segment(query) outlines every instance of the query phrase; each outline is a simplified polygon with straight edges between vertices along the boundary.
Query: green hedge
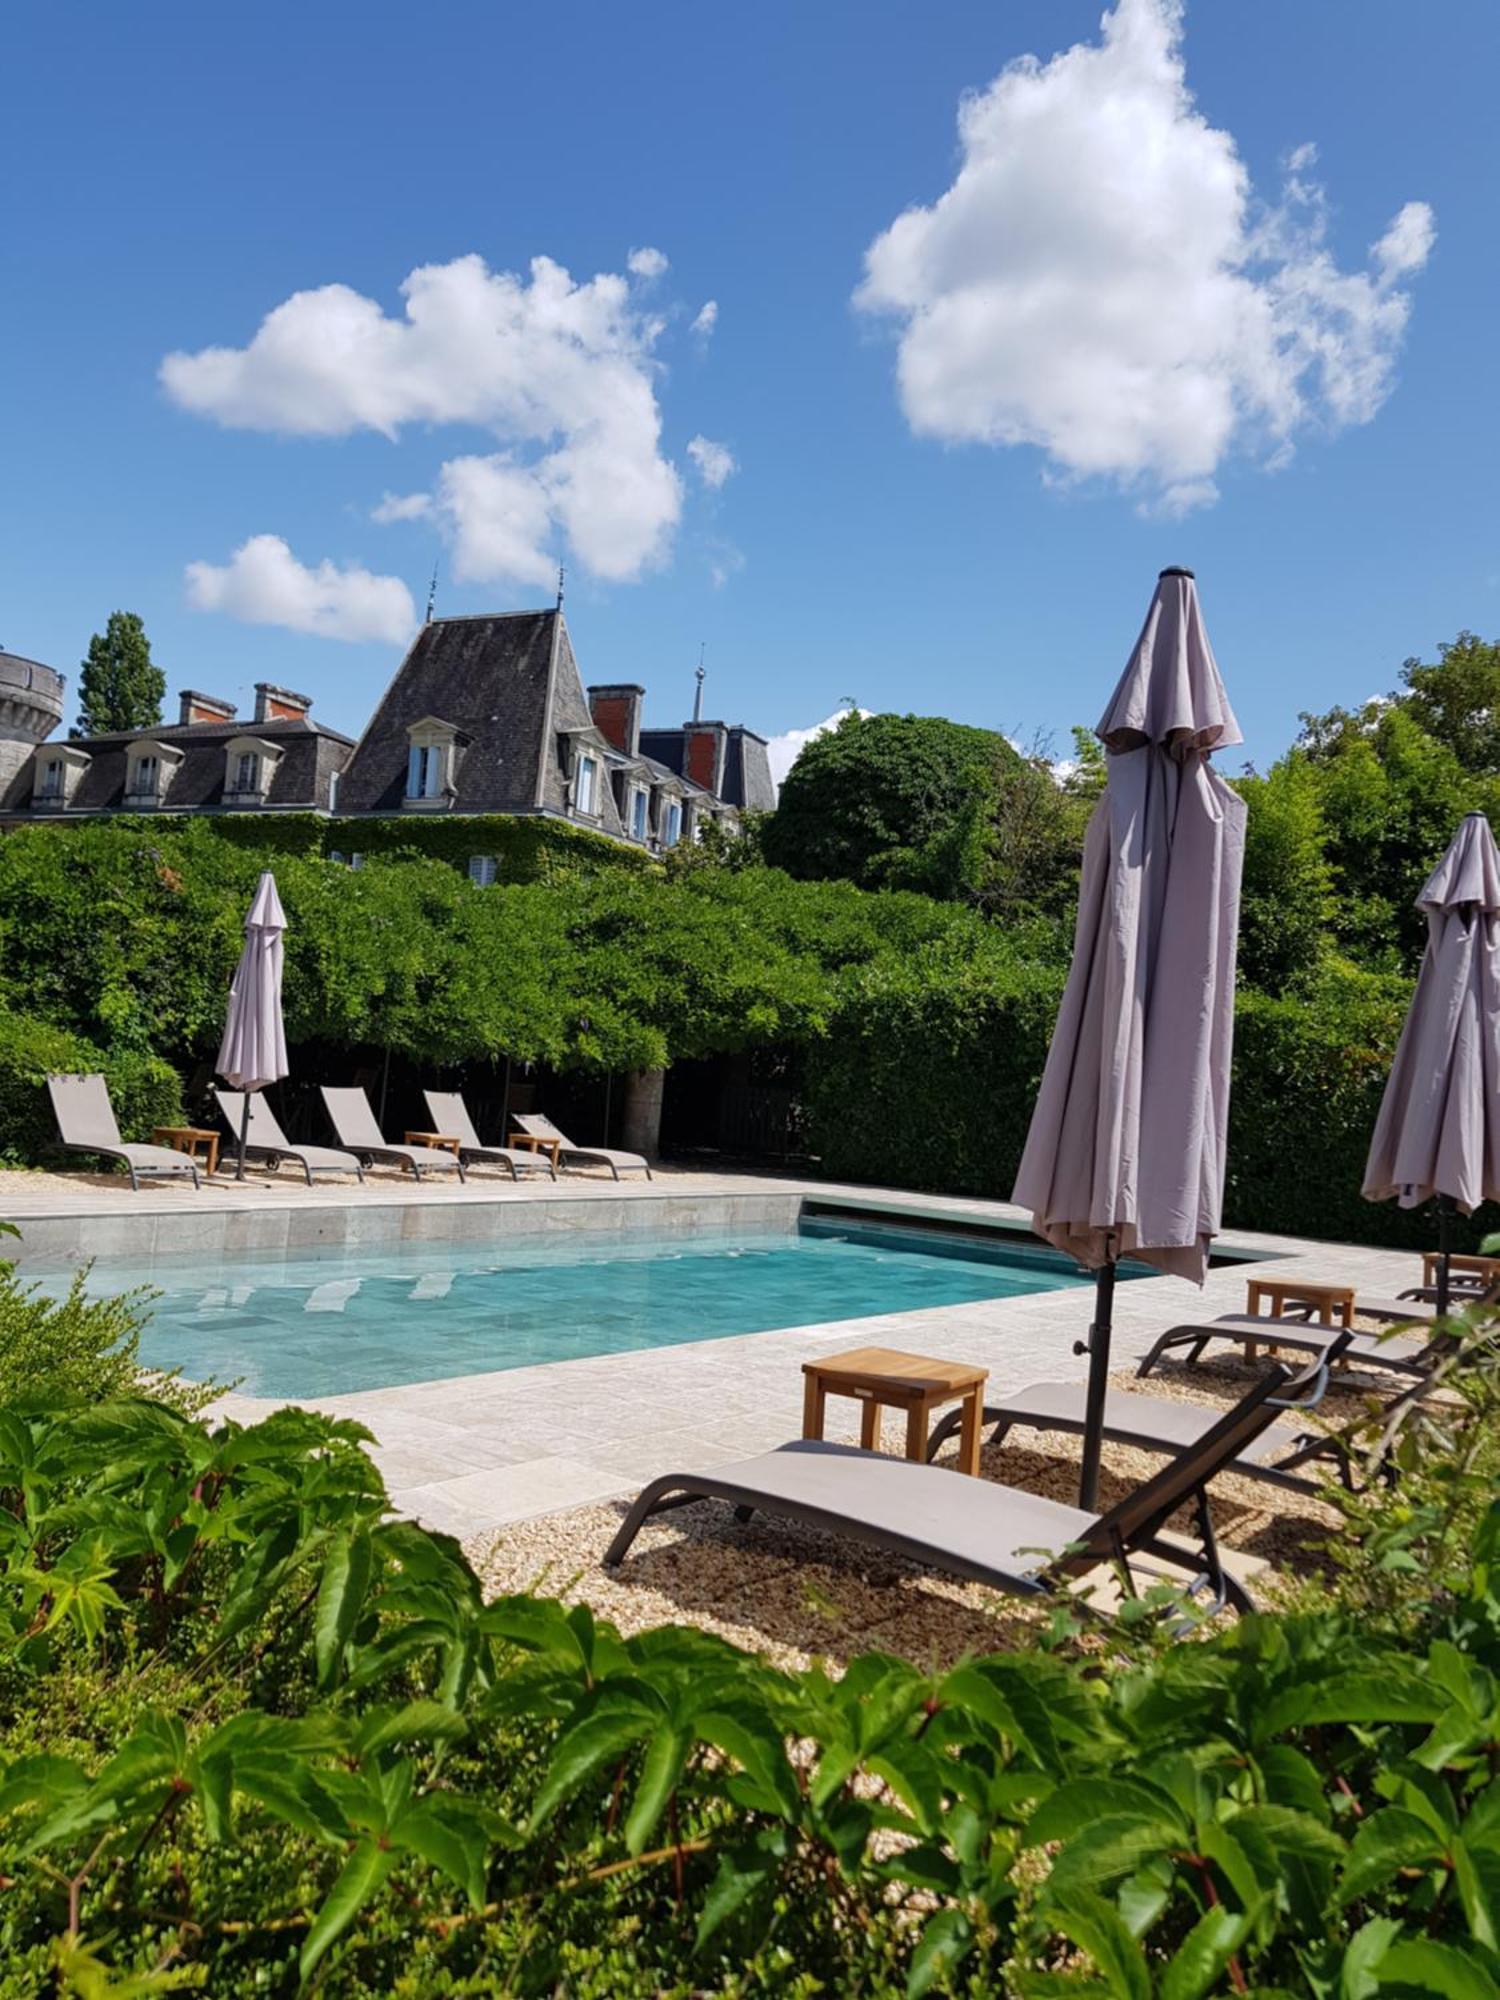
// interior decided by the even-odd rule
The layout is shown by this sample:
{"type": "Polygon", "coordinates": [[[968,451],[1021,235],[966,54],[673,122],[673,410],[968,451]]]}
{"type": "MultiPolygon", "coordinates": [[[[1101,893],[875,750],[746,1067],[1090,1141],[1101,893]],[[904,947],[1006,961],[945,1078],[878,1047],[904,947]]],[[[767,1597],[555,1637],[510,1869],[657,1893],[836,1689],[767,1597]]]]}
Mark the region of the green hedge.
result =
{"type": "Polygon", "coordinates": [[[103,1073],[108,1083],[122,1137],[129,1141],[148,1141],[153,1125],[182,1122],[181,1082],[172,1067],[155,1056],[132,1051],[105,1053],[87,1039],[36,1019],[6,1010],[0,1012],[0,1165],[44,1165],[67,1159],[76,1168],[80,1157],[62,1153],[46,1088],[48,1073],[103,1073]]]}
{"type": "MultiPolygon", "coordinates": [[[[920,955],[894,967],[885,964],[862,975],[823,1039],[806,1055],[809,1145],[830,1177],[1007,1200],[1024,1141],[1063,983],[1063,969],[1022,960],[1009,964],[920,955]]],[[[1436,1240],[1432,1213],[1367,1202],[1360,1194],[1365,1158],[1410,993],[1406,979],[1333,966],[1296,998],[1242,990],[1238,998],[1224,1227],[1396,1247],[1431,1247],[1436,1240]]],[[[1489,1208],[1455,1226],[1454,1247],[1470,1248],[1500,1221],[1489,1208]]]]}
{"type": "Polygon", "coordinates": [[[866,970],[855,980],[825,1038],[808,1050],[806,1076],[809,1143],[826,1173],[840,1178],[1008,1199],[1065,977],[1063,968],[1019,959],[966,957],[941,949],[866,970]]]}

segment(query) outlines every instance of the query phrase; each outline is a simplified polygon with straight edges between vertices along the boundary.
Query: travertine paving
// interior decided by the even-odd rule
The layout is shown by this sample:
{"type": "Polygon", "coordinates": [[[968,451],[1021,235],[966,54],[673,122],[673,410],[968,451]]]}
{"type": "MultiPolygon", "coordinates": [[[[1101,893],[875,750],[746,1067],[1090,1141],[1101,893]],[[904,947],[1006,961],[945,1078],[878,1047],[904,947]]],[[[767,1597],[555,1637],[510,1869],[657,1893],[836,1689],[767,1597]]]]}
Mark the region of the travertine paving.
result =
{"type": "MultiPolygon", "coordinates": [[[[801,1430],[802,1360],[859,1345],[893,1346],[986,1366],[996,1391],[1038,1379],[1080,1379],[1087,1363],[1072,1350],[1087,1328],[1093,1294],[1071,1290],[850,1320],[330,1397],[316,1406],[367,1424],[395,1503],[432,1526],[466,1537],[515,1521],[632,1492],[657,1472],[707,1465],[773,1446],[801,1430]]],[[[660,1221],[690,1227],[694,1202],[713,1208],[714,1226],[793,1210],[802,1197],[905,1215],[1025,1223],[1008,1204],[750,1174],[666,1170],[652,1183],[579,1177],[516,1186],[475,1178],[464,1188],[380,1182],[307,1188],[290,1180],[142,1191],[95,1176],[0,1176],[0,1211],[22,1227],[22,1268],[90,1254],[115,1257],[202,1246],[204,1253],[327,1241],[439,1240],[505,1228],[621,1228],[660,1221]]],[[[1214,1269],[1201,1292],[1180,1280],[1150,1277],[1118,1287],[1113,1355],[1120,1366],[1137,1359],[1164,1326],[1244,1309],[1247,1265],[1214,1269]]],[[[1413,1279],[1411,1255],[1231,1232],[1222,1247],[1294,1262],[1304,1270],[1388,1295],[1413,1279]]],[[[830,1405],[828,1435],[855,1438],[855,1406],[830,1405]]],[[[224,1410],[251,1419],[273,1405],[231,1395],[224,1410]]]]}

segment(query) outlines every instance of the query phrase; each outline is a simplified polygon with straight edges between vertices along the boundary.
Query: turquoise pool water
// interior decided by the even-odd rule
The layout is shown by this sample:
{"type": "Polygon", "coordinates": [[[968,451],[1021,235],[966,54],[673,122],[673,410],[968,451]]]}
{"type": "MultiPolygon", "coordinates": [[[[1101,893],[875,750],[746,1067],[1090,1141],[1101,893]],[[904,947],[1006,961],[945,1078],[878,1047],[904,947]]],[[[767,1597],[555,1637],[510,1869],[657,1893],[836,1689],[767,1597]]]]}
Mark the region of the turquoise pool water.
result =
{"type": "Polygon", "coordinates": [[[1051,1290],[1087,1283],[1073,1264],[1039,1247],[982,1245],[969,1238],[928,1241],[918,1231],[835,1228],[813,1223],[799,1233],[628,1240],[582,1236],[507,1248],[489,1244],[385,1249],[353,1247],[296,1256],[219,1258],[207,1273],[201,1259],[179,1258],[95,1266],[90,1289],[116,1291],[147,1281],[161,1293],[141,1347],[145,1364],[238,1385],[245,1393],[280,1399],[323,1396],[796,1326],[1051,1290]]]}

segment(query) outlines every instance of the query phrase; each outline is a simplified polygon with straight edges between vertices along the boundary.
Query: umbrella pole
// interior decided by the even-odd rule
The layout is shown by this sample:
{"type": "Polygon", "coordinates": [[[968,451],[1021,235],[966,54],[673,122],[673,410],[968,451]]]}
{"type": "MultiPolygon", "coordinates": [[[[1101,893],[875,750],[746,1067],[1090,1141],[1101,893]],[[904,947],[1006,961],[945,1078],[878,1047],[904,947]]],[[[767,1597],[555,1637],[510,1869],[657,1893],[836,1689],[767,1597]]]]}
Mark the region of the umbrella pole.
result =
{"type": "Polygon", "coordinates": [[[251,1103],[251,1092],[247,1087],[244,1092],[236,1171],[236,1182],[244,1182],[245,1176],[248,1131],[251,1103]]]}
{"type": "Polygon", "coordinates": [[[1096,1512],[1099,1468],[1109,1369],[1116,1267],[1113,1255],[1096,1271],[1095,1312],[1087,1343],[1078,1343],[1074,1352],[1087,1352],[1090,1358],[1080,1476],[1079,1507],[1096,1512]]]}
{"type": "Polygon", "coordinates": [[[1439,1256],[1436,1313],[1439,1318],[1446,1316],[1450,1306],[1450,1275],[1452,1198],[1440,1193],[1437,1197],[1439,1256]]]}

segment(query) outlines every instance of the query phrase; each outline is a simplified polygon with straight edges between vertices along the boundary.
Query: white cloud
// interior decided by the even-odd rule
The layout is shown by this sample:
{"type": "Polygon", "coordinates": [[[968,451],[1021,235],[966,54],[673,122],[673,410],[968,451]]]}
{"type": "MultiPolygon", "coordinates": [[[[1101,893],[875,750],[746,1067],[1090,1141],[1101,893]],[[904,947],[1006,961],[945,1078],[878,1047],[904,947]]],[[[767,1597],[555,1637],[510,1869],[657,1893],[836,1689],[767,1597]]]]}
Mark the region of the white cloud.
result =
{"type": "Polygon", "coordinates": [[[316,636],[394,644],[405,643],[417,625],[415,607],[406,585],[397,577],[376,575],[356,564],[341,568],[326,559],[312,569],[299,562],[281,536],[263,534],[251,537],[234,552],[227,566],[198,561],[186,566],[188,601],[197,609],[223,612],[244,622],[275,625],[316,636]]]}
{"type": "Polygon", "coordinates": [[[183,407],[227,426],[313,437],[337,437],[368,429],[395,440],[407,424],[480,426],[502,447],[492,458],[453,458],[436,481],[440,507],[456,542],[456,574],[474,581],[531,580],[553,561],[547,544],[565,541],[573,561],[606,580],[631,580],[666,558],[682,508],[682,481],[661,452],[654,350],[665,322],[640,311],[626,276],[604,273],[578,285],[550,258],[533,260],[528,278],[491,270],[473,255],[413,271],[403,285],[404,316],[391,318],[372,300],[338,283],[295,294],[269,313],[246,346],[168,355],[160,372],[167,393],[183,407]]]}
{"type": "Polygon", "coordinates": [[[712,489],[720,489],[738,468],[738,462],[726,445],[699,434],[690,439],[686,447],[687,455],[693,462],[703,482],[712,489]]]}
{"type": "MultiPolygon", "coordinates": [[[[800,752],[809,742],[835,728],[851,710],[847,707],[840,709],[819,723],[807,728],[789,730],[768,739],[767,748],[771,774],[778,789],[800,752]]],[[[868,716],[873,712],[856,708],[852,712],[862,717],[868,716]]]]}
{"type": "Polygon", "coordinates": [[[631,251],[627,260],[628,267],[631,273],[644,280],[653,280],[663,275],[669,267],[669,261],[665,254],[655,247],[645,246],[631,251]]]}
{"type": "Polygon", "coordinates": [[[432,511],[432,496],[425,492],[416,492],[404,495],[397,495],[387,491],[380,502],[371,512],[371,519],[380,524],[402,522],[427,517],[432,511]]]}
{"type": "Polygon", "coordinates": [[[717,301],[709,299],[700,309],[691,324],[690,332],[706,341],[716,328],[719,310],[717,301]]]}
{"type": "Polygon", "coordinates": [[[1420,270],[1428,260],[1435,238],[1435,217],[1427,203],[1412,201],[1404,205],[1383,235],[1372,248],[1372,254],[1387,282],[1420,270]]]}
{"type": "Polygon", "coordinates": [[[742,551],[732,543],[721,538],[711,538],[708,542],[709,569],[712,586],[717,590],[746,568],[746,558],[742,551]]]}
{"type": "Polygon", "coordinates": [[[961,161],[954,183],[932,205],[909,208],[869,248],[857,303],[900,321],[898,388],[912,430],[938,439],[1039,447],[1053,478],[1101,477],[1135,491],[1149,508],[1180,512],[1213,500],[1216,474],[1233,451],[1280,463],[1304,429],[1369,421],[1389,393],[1411,303],[1393,284],[1421,267],[1433,242],[1431,209],[1409,202],[1375,247],[1370,270],[1341,271],[1326,244],[1327,211],[1320,188],[1297,178],[1316,162],[1316,148],[1306,143],[1288,155],[1289,180],[1276,206],[1257,205],[1233,137],[1202,118],[1186,84],[1181,45],[1182,0],[1118,0],[1097,43],[1078,44],[1046,62],[1021,57],[959,106],[961,161]]]}

